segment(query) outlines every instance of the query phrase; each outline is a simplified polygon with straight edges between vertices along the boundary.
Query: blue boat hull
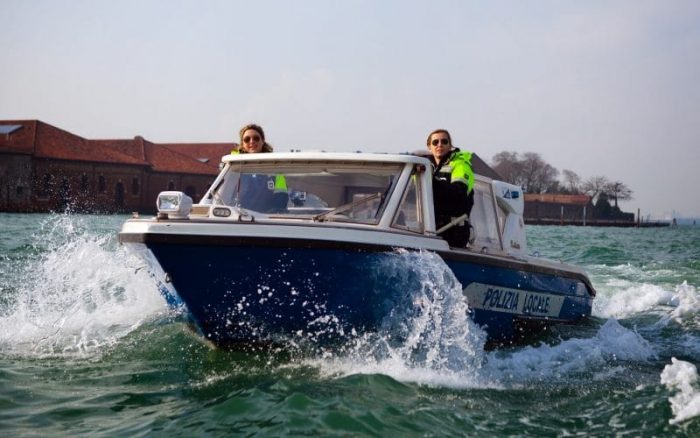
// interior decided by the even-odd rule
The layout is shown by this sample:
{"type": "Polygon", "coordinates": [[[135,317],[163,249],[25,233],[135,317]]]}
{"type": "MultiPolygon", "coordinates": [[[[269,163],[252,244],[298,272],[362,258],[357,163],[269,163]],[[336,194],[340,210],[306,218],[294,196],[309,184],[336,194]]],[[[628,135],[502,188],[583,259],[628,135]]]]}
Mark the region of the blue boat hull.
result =
{"type": "MultiPolygon", "coordinates": [[[[288,339],[309,340],[315,343],[341,342],[349,336],[380,330],[388,325],[387,318],[404,317],[416,311],[416,295],[425,286],[424,270],[440,267],[415,266],[422,258],[409,256],[418,252],[397,252],[387,248],[354,248],[329,245],[242,244],[228,245],[160,241],[147,243],[204,336],[218,345],[283,341],[288,339]]],[[[574,322],[590,314],[593,299],[590,286],[584,277],[528,268],[526,264],[450,251],[439,254],[464,289],[473,320],[484,328],[490,341],[508,341],[521,337],[521,321],[538,325],[562,322],[574,322]]]]}

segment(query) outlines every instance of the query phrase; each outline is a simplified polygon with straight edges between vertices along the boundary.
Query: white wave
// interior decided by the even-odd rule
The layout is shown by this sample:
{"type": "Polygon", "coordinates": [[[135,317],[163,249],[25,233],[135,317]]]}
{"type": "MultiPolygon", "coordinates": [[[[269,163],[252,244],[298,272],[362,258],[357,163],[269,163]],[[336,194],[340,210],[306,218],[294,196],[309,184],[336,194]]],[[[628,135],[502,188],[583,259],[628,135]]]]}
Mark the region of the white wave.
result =
{"type": "Polygon", "coordinates": [[[658,285],[646,284],[635,284],[626,289],[617,289],[607,294],[603,293],[599,294],[594,301],[594,305],[593,314],[600,317],[622,319],[654,309],[661,305],[670,305],[673,301],[673,293],[658,285]]]}
{"type": "Polygon", "coordinates": [[[689,320],[693,322],[697,321],[700,314],[700,296],[696,288],[685,282],[676,286],[673,291],[658,285],[648,284],[632,285],[625,289],[608,292],[603,291],[595,300],[593,312],[596,316],[621,319],[641,314],[654,313],[660,315],[659,323],[664,325],[671,321],[681,324],[689,320]]]}
{"type": "Polygon", "coordinates": [[[466,309],[461,286],[449,271],[441,271],[438,263],[425,253],[420,262],[411,260],[406,256],[405,262],[428,269],[422,274],[422,288],[412,294],[413,311],[419,310],[406,326],[404,341],[398,345],[388,338],[364,337],[343,355],[329,354],[311,361],[326,376],[340,376],[375,373],[384,374],[403,382],[413,382],[430,386],[443,386],[455,388],[481,387],[500,388],[524,385],[534,381],[568,380],[579,374],[584,374],[586,379],[605,380],[626,370],[624,362],[648,360],[657,356],[650,343],[635,331],[625,328],[616,319],[609,319],[593,338],[574,338],[552,345],[543,344],[515,349],[501,349],[486,353],[482,351],[484,333],[468,318],[464,317],[466,309]],[[438,315],[444,316],[446,321],[451,321],[449,330],[437,330],[429,324],[438,315]],[[457,339],[461,339],[451,357],[443,347],[457,339]],[[429,353],[416,356],[421,349],[429,353]],[[462,361],[454,359],[461,354],[462,361]],[[455,336],[461,332],[462,338],[455,336]]]}
{"type": "Polygon", "coordinates": [[[24,354],[64,354],[85,353],[112,344],[138,327],[148,318],[167,309],[155,283],[145,269],[140,269],[143,263],[129,254],[121,247],[114,248],[112,235],[96,235],[81,229],[81,224],[70,216],[59,216],[50,218],[50,223],[35,237],[37,246],[49,245],[39,259],[32,260],[12,273],[12,281],[16,286],[11,302],[0,317],[0,350],[24,354]]]}
{"type": "Polygon", "coordinates": [[[406,291],[405,301],[395,303],[397,310],[384,323],[379,333],[361,336],[341,353],[327,352],[319,358],[308,360],[309,364],[320,369],[322,374],[328,376],[345,376],[355,374],[383,374],[404,382],[408,381],[431,386],[468,387],[485,385],[478,377],[478,371],[482,364],[484,356],[483,348],[486,337],[485,332],[469,319],[467,304],[460,284],[450,269],[438,255],[428,252],[416,252],[397,251],[380,268],[384,275],[388,272],[411,272],[408,277],[396,278],[397,289],[406,291]]]}
{"type": "Polygon", "coordinates": [[[700,313],[700,296],[696,288],[688,284],[685,280],[681,285],[677,286],[673,298],[672,302],[676,305],[675,309],[671,312],[670,317],[681,325],[685,320],[690,319],[696,322],[700,313]]]}
{"type": "Polygon", "coordinates": [[[609,319],[599,330],[594,338],[586,339],[570,339],[553,346],[545,344],[537,346],[528,346],[518,351],[494,351],[489,354],[484,369],[484,377],[502,384],[522,384],[534,380],[553,380],[563,379],[573,374],[595,370],[597,378],[602,378],[607,373],[620,371],[614,364],[617,360],[626,361],[646,360],[655,356],[655,352],[649,343],[637,333],[622,326],[615,319],[609,319]]]}
{"type": "Polygon", "coordinates": [[[698,374],[696,366],[688,362],[677,360],[675,357],[671,359],[671,364],[665,366],[661,374],[661,382],[671,391],[677,392],[669,400],[674,417],[668,421],[672,425],[700,415],[700,390],[698,387],[698,374]]]}
{"type": "Polygon", "coordinates": [[[425,364],[412,362],[400,348],[385,357],[378,358],[371,355],[362,354],[337,357],[330,354],[323,358],[310,361],[312,365],[321,369],[322,374],[330,377],[357,374],[383,374],[403,382],[412,382],[430,386],[457,388],[496,388],[519,387],[535,382],[569,381],[579,375],[598,381],[605,381],[616,375],[624,374],[627,368],[624,362],[649,360],[657,356],[650,344],[636,332],[621,326],[615,319],[609,319],[599,330],[595,337],[586,339],[570,339],[555,345],[542,344],[537,346],[528,346],[515,350],[496,350],[479,356],[479,365],[461,369],[433,367],[425,364]]]}

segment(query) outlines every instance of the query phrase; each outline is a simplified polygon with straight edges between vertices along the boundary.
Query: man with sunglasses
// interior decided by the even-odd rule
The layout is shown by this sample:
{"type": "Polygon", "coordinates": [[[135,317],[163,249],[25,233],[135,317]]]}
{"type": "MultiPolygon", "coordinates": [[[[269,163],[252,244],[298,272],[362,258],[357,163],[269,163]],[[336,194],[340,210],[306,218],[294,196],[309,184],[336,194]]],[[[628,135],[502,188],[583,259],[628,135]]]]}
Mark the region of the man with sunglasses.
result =
{"type": "MultiPolygon", "coordinates": [[[[427,139],[427,145],[430,152],[429,158],[433,164],[433,192],[436,226],[438,230],[464,214],[469,215],[474,203],[474,176],[471,166],[471,153],[461,151],[453,146],[449,132],[444,129],[437,129],[430,133],[427,139]]],[[[469,243],[470,227],[468,220],[458,222],[453,226],[440,235],[453,247],[464,247],[469,243]]]]}

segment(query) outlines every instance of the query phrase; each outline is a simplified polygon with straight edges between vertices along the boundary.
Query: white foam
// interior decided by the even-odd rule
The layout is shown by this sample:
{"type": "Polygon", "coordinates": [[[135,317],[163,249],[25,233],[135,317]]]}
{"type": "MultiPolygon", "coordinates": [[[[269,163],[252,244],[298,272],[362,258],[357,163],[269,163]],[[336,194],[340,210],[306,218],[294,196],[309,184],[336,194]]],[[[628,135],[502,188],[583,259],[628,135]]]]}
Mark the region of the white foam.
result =
{"type": "Polygon", "coordinates": [[[685,320],[690,319],[696,320],[700,312],[700,296],[696,288],[688,284],[685,280],[681,285],[677,286],[673,296],[672,303],[676,305],[675,309],[671,312],[670,317],[678,323],[683,324],[685,320]]]}
{"type": "Polygon", "coordinates": [[[675,357],[671,359],[671,364],[665,366],[661,374],[661,382],[671,391],[677,392],[669,400],[674,417],[668,423],[675,424],[700,415],[700,391],[698,388],[698,374],[696,366],[688,362],[677,360],[675,357]]]}
{"type": "Polygon", "coordinates": [[[414,252],[398,251],[379,267],[384,276],[389,272],[411,272],[407,277],[395,277],[397,290],[405,290],[406,302],[396,303],[396,311],[385,321],[379,333],[362,336],[340,353],[327,352],[319,358],[308,360],[309,364],[319,368],[322,374],[328,376],[343,376],[355,374],[384,374],[401,381],[408,381],[433,386],[468,387],[485,385],[477,376],[484,357],[485,333],[471,321],[461,286],[450,269],[438,255],[428,252],[414,252]]]}
{"type": "Polygon", "coordinates": [[[617,289],[611,294],[601,293],[594,301],[594,315],[605,318],[610,318],[623,319],[638,314],[645,313],[656,308],[661,305],[670,305],[673,301],[673,293],[657,285],[647,284],[635,284],[626,289],[617,289]]]}
{"type": "Polygon", "coordinates": [[[685,281],[671,290],[666,287],[649,284],[644,284],[631,286],[627,289],[614,291],[614,293],[600,294],[594,302],[594,315],[603,317],[623,319],[645,314],[645,315],[654,314],[659,317],[657,324],[664,327],[671,322],[691,325],[691,328],[697,328],[700,324],[700,295],[695,287],[685,281]]]}
{"type": "Polygon", "coordinates": [[[600,377],[607,372],[617,372],[614,364],[617,360],[632,361],[648,360],[656,355],[650,344],[637,333],[622,326],[615,319],[609,319],[599,330],[594,338],[584,339],[570,339],[553,346],[544,344],[537,346],[528,346],[518,351],[494,351],[489,354],[484,369],[484,377],[502,384],[524,384],[534,380],[555,380],[567,378],[574,374],[597,369],[596,376],[600,377]]]}
{"type": "Polygon", "coordinates": [[[115,232],[99,235],[83,230],[78,220],[71,216],[52,216],[42,231],[35,238],[37,246],[49,245],[38,259],[30,261],[11,274],[15,285],[14,300],[0,317],[0,349],[21,354],[70,354],[90,352],[111,344],[132,331],[150,317],[166,310],[165,302],[141,261],[130,255],[121,247],[114,247],[115,232]]]}
{"type": "MultiPolygon", "coordinates": [[[[616,319],[609,319],[593,338],[574,338],[552,345],[543,344],[515,349],[501,349],[486,353],[482,351],[484,333],[465,316],[466,307],[461,286],[441,260],[434,260],[427,254],[420,254],[421,260],[411,260],[407,254],[401,262],[421,267],[415,272],[420,275],[422,287],[412,293],[414,315],[404,329],[405,339],[399,346],[387,338],[365,337],[342,355],[330,354],[310,362],[328,376],[340,376],[376,373],[388,375],[400,381],[456,388],[479,387],[501,388],[526,385],[534,381],[570,380],[580,374],[583,379],[607,380],[610,376],[626,372],[623,361],[643,361],[657,357],[654,349],[640,334],[623,326],[616,319]],[[450,323],[441,328],[430,325],[442,318],[450,323]],[[453,344],[460,346],[451,352],[443,346],[453,344]]],[[[658,294],[652,294],[654,303],[659,303],[658,294]]],[[[404,314],[391,322],[403,321],[404,314]]]]}

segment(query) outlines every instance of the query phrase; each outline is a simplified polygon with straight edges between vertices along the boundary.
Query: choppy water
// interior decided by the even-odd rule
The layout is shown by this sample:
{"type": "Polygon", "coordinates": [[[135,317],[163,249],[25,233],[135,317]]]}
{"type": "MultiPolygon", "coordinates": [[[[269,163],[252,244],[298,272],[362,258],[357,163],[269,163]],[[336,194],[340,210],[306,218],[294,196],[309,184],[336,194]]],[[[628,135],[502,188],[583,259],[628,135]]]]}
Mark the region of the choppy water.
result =
{"type": "Polygon", "coordinates": [[[413,293],[422,310],[393,321],[406,339],[399,345],[379,336],[361,338],[341,351],[300,354],[294,350],[250,353],[214,350],[188,329],[184,316],[169,309],[142,263],[117,244],[116,233],[125,216],[0,215],[0,430],[11,436],[114,436],[165,435],[188,436],[264,435],[537,436],[700,436],[700,388],[696,366],[700,361],[700,227],[641,229],[528,227],[529,248],[544,256],[585,266],[598,292],[593,317],[583,325],[557,328],[526,345],[484,352],[482,332],[465,317],[460,286],[438,258],[430,254],[396,254],[396,262],[423,267],[417,274],[420,284],[413,293]]]}

